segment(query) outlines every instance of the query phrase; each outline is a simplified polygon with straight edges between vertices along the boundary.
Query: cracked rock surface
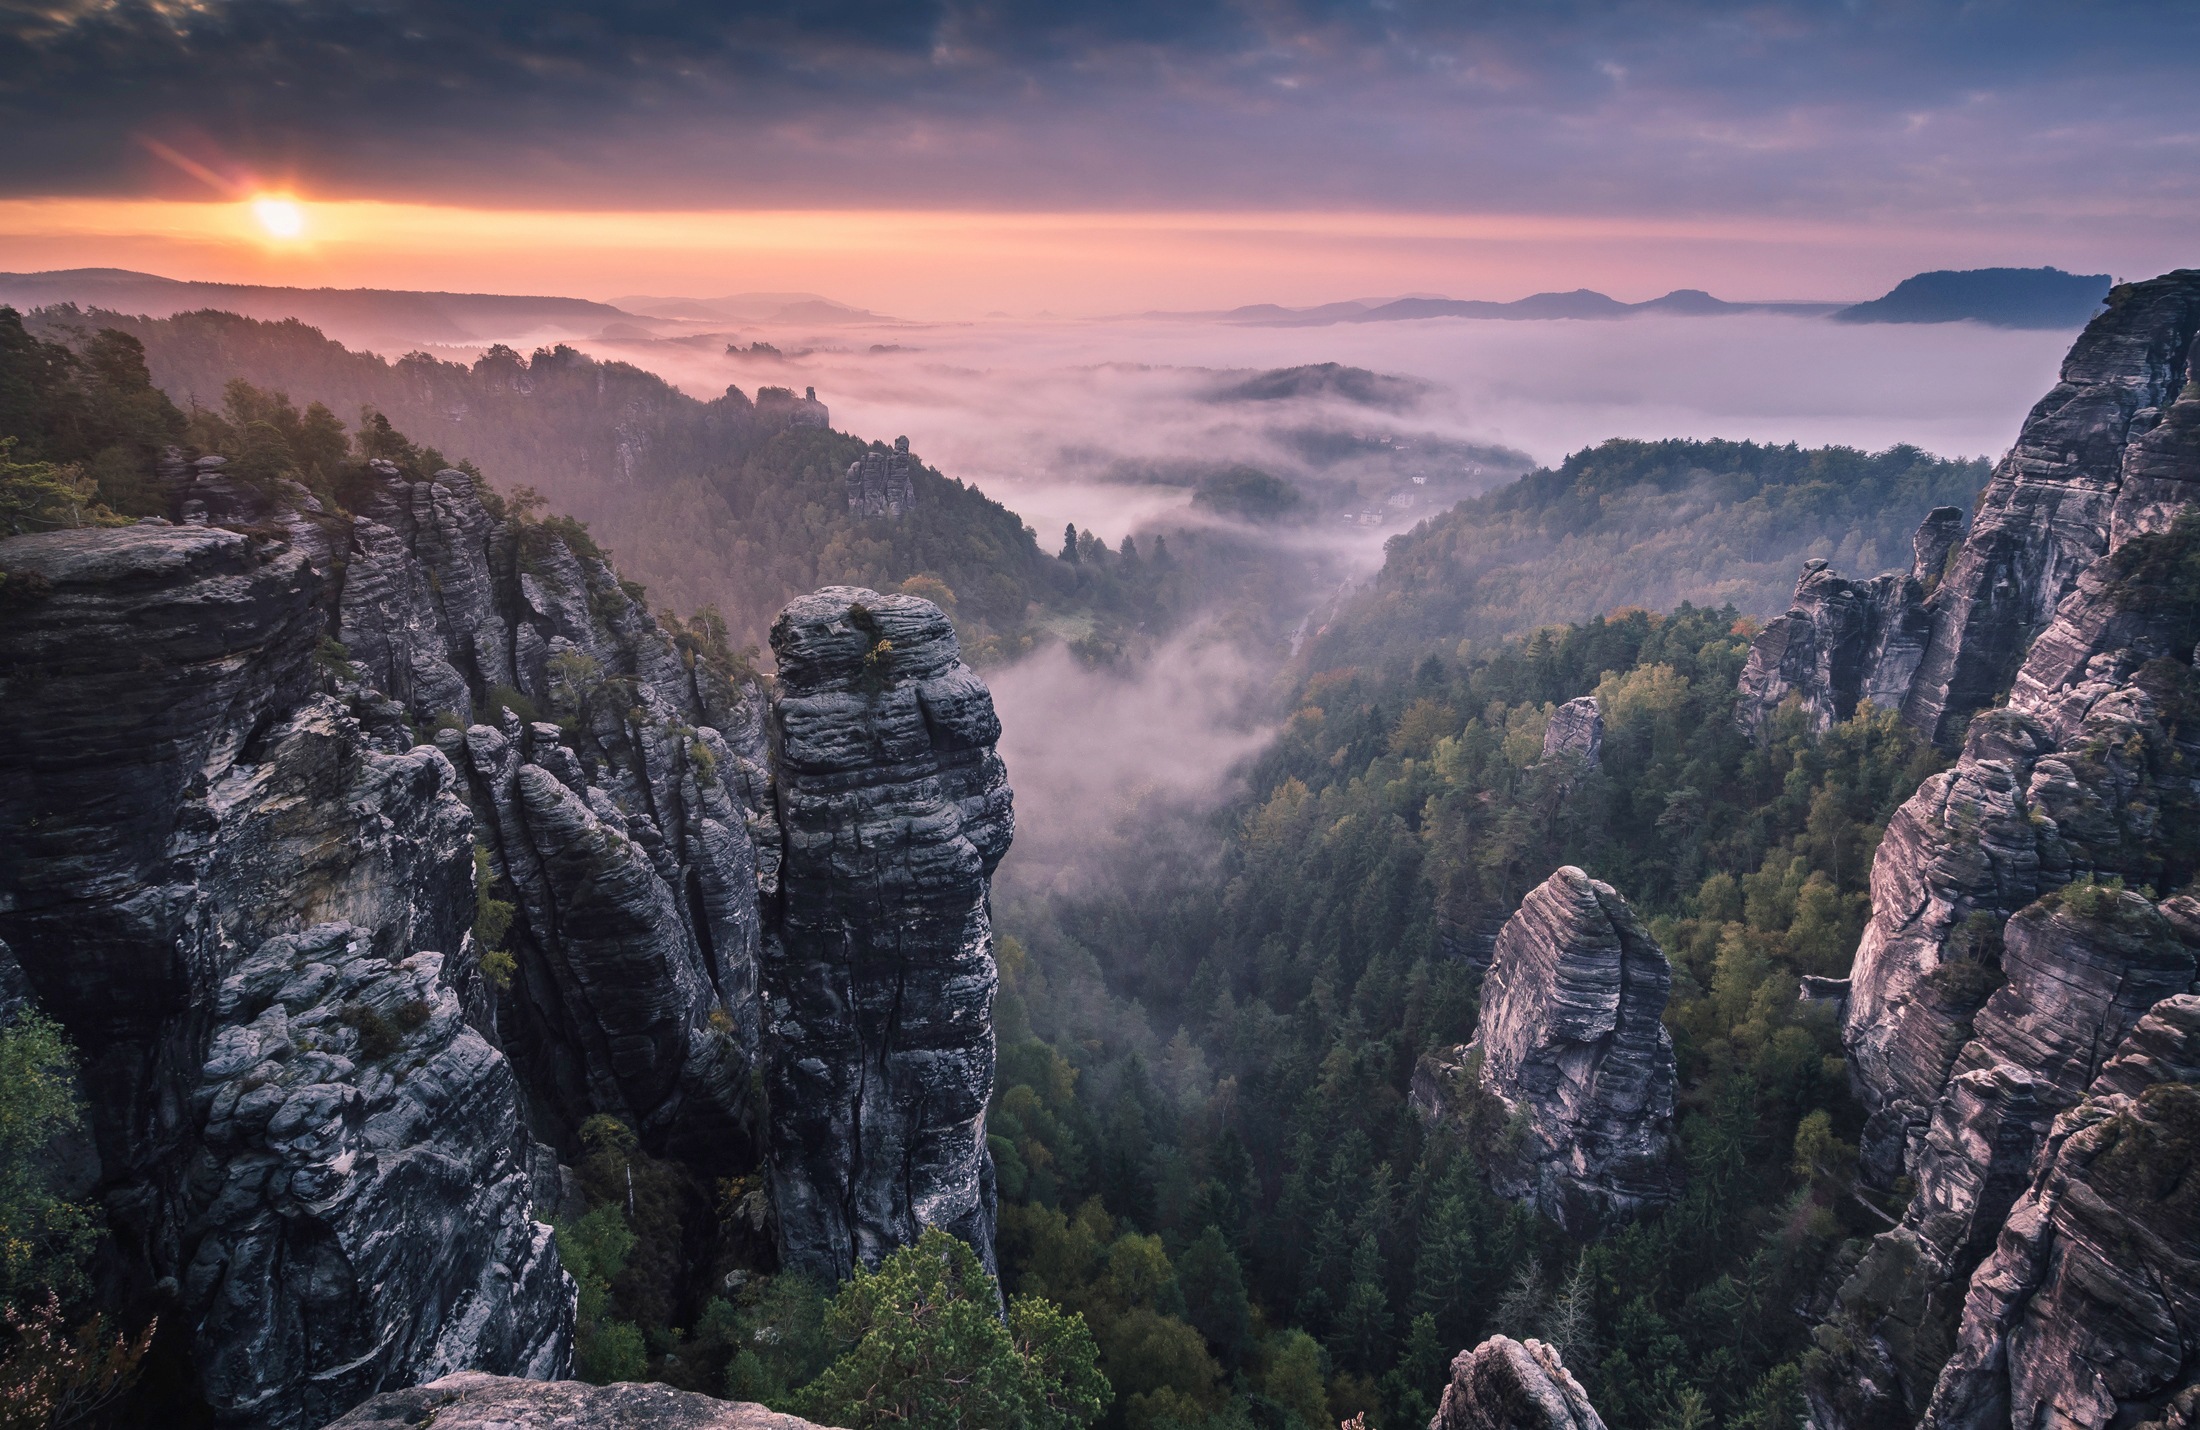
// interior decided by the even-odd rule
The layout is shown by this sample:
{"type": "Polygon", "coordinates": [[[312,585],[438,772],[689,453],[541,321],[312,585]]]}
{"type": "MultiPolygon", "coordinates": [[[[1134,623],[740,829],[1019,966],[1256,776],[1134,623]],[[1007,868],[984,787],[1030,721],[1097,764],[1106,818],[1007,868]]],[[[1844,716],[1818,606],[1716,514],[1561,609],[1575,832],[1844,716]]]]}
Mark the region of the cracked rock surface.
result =
{"type": "Polygon", "coordinates": [[[993,1200],[981,1118],[991,1089],[993,972],[986,888],[1012,827],[991,704],[938,609],[907,598],[832,592],[791,609],[776,699],[708,619],[660,623],[576,525],[513,516],[458,470],[419,479],[384,461],[336,514],[299,488],[277,498],[178,455],[162,466],[184,523],[63,531],[0,541],[9,605],[0,627],[0,710],[16,731],[0,758],[0,1005],[42,1007],[81,1047],[98,1196],[116,1233],[110,1278],[135,1319],[160,1314],[171,1382],[190,1385],[221,1427],[305,1430],[378,1392],[469,1370],[541,1378],[568,1372],[575,1292],[536,1209],[586,1117],[608,1113],[700,1176],[746,1175],[776,1152],[789,1261],[832,1280],[937,1224],[991,1253],[993,1200]],[[511,910],[493,962],[474,934],[492,899],[511,910]],[[762,974],[768,934],[779,975],[768,1036],[762,974]],[[774,1081],[772,1141],[754,1089],[774,1081]]]}
{"type": "Polygon", "coordinates": [[[645,1430],[827,1430],[810,1422],[744,1402],[730,1402],[656,1385],[621,1383],[601,1387],[570,1381],[552,1383],[462,1372],[419,1387],[379,1395],[332,1423],[328,1430],[410,1430],[431,1424],[439,1430],[645,1430]]]}
{"type": "Polygon", "coordinates": [[[985,684],[961,662],[950,622],[930,601],[834,586],[790,604],[770,633],[780,671],[770,716],[784,854],[766,935],[764,979],[772,1179],[784,1264],[835,1281],[936,1225],[966,1239],[991,1263],[996,1195],[983,1121],[992,1086],[994,966],[988,883],[1014,833],[1010,791],[995,746],[1000,728],[985,684]]]}
{"type": "Polygon", "coordinates": [[[1530,1202],[1576,1235],[1587,1235],[1670,1199],[1676,1186],[1673,1162],[1674,1048],[1661,1019],[1673,979],[1669,961],[1620,894],[1569,865],[1532,890],[1497,937],[1495,958],[1483,990],[1476,1038],[1441,1065],[1417,1071],[1414,1096],[1423,1113],[1445,1113],[1448,1104],[1486,1102],[1484,1160],[1497,1191],[1530,1202]]]}
{"type": "Polygon", "coordinates": [[[1456,1357],[1429,1430],[1605,1430],[1605,1425],[1555,1349],[1538,1340],[1519,1342],[1497,1335],[1456,1357]]]}

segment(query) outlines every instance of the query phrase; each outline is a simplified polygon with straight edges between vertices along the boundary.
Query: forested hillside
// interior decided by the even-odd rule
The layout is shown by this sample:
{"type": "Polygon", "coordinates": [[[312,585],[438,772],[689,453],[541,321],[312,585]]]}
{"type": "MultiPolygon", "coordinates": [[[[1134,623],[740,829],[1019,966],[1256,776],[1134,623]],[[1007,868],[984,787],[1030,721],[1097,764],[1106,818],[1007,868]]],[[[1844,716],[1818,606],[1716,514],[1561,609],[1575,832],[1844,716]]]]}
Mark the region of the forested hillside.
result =
{"type": "Polygon", "coordinates": [[[1005,1202],[1001,1252],[1006,1283],[1087,1310],[1130,1424],[1328,1424],[1364,1409],[1371,1427],[1425,1425],[1451,1355],[1494,1331],[1557,1343],[1612,1425],[1786,1427],[1796,1423],[1808,1324],[1798,1316],[1846,1236],[1878,1229],[1885,1213],[1851,1194],[1850,1157],[1861,1116],[1846,1094],[1834,1021],[1795,998],[1801,976],[1841,972],[1866,916],[1868,864],[1886,818],[1937,762],[1886,715],[1868,713],[1820,738],[1786,716],[1761,748],[1741,738],[1729,717],[1750,628],[1733,610],[1683,606],[1664,616],[1637,611],[1492,645],[1466,661],[1434,651],[1393,676],[1343,668],[1310,677],[1241,802],[1210,822],[1153,816],[1094,864],[1104,871],[1077,897],[1005,903],[1000,922],[1020,940],[1005,963],[1000,1084],[992,1125],[1005,1202]],[[1687,1194],[1666,1212],[1588,1246],[1488,1192],[1466,1143],[1409,1113],[1406,1090],[1419,1057],[1472,1036],[1479,971],[1473,939],[1556,866],[1571,861],[1624,889],[1676,965],[1668,1022],[1678,1045],[1687,1194]],[[1602,770],[1572,775],[1539,759],[1553,706],[1592,692],[1606,714],[1602,770]],[[1119,1288],[1127,1265],[1151,1263],[1152,1312],[1119,1288]],[[1319,1370],[1324,1403],[1292,1379],[1319,1370]],[[1172,1342],[1171,1316],[1200,1332],[1172,1342]]]}
{"type": "Polygon", "coordinates": [[[1760,619],[1784,611],[1802,560],[1824,557],[1845,570],[1870,572],[1910,563],[1909,537],[1928,509],[1943,504],[1967,507],[1988,476],[1985,461],[1949,461],[1903,445],[1874,454],[1843,447],[1805,448],[1724,441],[1612,439],[1459,505],[1391,541],[1382,574],[1335,617],[1313,644],[1311,668],[1418,660],[1423,652],[1527,632],[1547,622],[1580,620],[1628,604],[1664,611],[1684,602],[1731,606],[1760,619]]]}
{"type": "MultiPolygon", "coordinates": [[[[121,344],[189,421],[160,428],[157,442],[182,441],[194,455],[261,441],[268,471],[311,472],[324,444],[341,453],[347,431],[380,422],[411,437],[429,461],[463,461],[503,490],[536,493],[553,513],[578,519],[650,592],[651,604],[689,615],[709,606],[722,614],[736,646],[758,644],[776,612],[794,596],[831,583],[917,591],[952,611],[967,652],[981,665],[1012,658],[1053,637],[1072,641],[1089,660],[1115,659],[1189,611],[1222,602],[1241,609],[1282,611],[1289,591],[1307,585],[1302,566],[1214,530],[1171,531],[1162,542],[1115,551],[1089,535],[1069,545],[1039,541],[1017,515],[966,484],[911,460],[912,503],[892,516],[855,512],[844,475],[858,457],[889,452],[887,444],[788,419],[801,400],[777,388],[696,401],[644,370],[561,347],[527,356],[496,347],[470,366],[415,354],[393,362],[345,348],[298,321],[264,322],[209,310],[156,319],[43,309],[25,327],[8,313],[10,351],[57,372],[83,357],[67,383],[95,383],[121,344]],[[294,424],[318,408],[305,444],[276,415],[294,424]]],[[[156,437],[133,438],[147,472],[156,437]]],[[[135,510],[110,482],[106,493],[117,511],[135,510]]]]}

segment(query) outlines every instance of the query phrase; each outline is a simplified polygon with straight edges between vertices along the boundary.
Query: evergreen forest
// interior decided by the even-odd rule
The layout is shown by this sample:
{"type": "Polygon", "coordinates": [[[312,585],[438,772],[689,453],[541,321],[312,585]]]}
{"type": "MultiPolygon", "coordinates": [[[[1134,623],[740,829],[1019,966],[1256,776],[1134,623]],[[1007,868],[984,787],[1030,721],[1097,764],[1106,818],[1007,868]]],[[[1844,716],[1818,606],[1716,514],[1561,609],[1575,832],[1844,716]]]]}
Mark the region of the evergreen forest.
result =
{"type": "MultiPolygon", "coordinates": [[[[1870,859],[1891,812],[1941,760],[1869,706],[1822,735],[1791,705],[1753,742],[1730,719],[1749,640],[1803,553],[1888,565],[1926,507],[1970,499],[1984,469],[1899,448],[1880,454],[1729,443],[1610,442],[1472,501],[1394,541],[1381,577],[1334,613],[1275,681],[1275,731],[1218,808],[1151,797],[1094,835],[1074,878],[996,889],[999,1063],[989,1128],[1000,1193],[997,1283],[965,1248],[914,1247],[838,1290],[771,1273],[768,1200],[755,1176],[704,1185],[607,1117],[583,1127],[577,1203],[556,1236],[580,1290],[579,1373],[592,1380],[653,1379],[853,1425],[1100,1424],[1125,1430],[1322,1430],[1358,1415],[1369,1430],[1425,1425],[1453,1354],[1499,1331],[1555,1344],[1610,1424],[1658,1430],[1772,1430],[1797,1423],[1811,1312],[1845,1260],[1896,1211],[1853,1181],[1858,1126],[1831,1017],[1797,996],[1805,976],[1843,974],[1866,917],[1870,859]],[[1527,890],[1567,863],[1619,888],[1672,959],[1686,1193],[1663,1212],[1586,1244],[1489,1192],[1477,1169],[1478,1127],[1430,1123],[1407,1105],[1416,1065],[1471,1038],[1487,941],[1527,890]],[[1593,693],[1606,721],[1601,768],[1564,772],[1540,758],[1554,708],[1593,693]],[[1671,597],[1727,568],[1747,578],[1711,602],[1671,597]],[[968,1367],[951,1401],[916,1366],[968,1367]]],[[[847,514],[839,473],[873,445],[835,431],[774,425],[741,393],[697,404],[641,373],[567,352],[387,366],[291,328],[205,314],[42,338],[0,308],[0,531],[128,520],[160,506],[155,465],[165,447],[230,454],[241,477],[347,509],[362,463],[387,459],[417,473],[479,460],[508,512],[591,542],[557,492],[506,481],[501,464],[544,472],[507,448],[437,450],[404,434],[406,402],[526,403],[609,441],[608,408],[646,398],[680,408],[686,452],[651,459],[686,472],[623,496],[631,512],[661,504],[729,576],[714,588],[625,517],[617,556],[676,622],[724,602],[715,640],[754,638],[759,612],[823,580],[914,590],[949,607],[981,661],[1070,638],[1091,663],[1136,662],[1152,637],[1217,604],[1279,602],[1295,576],[1222,539],[1159,531],[1115,550],[1072,528],[1058,551],[973,488],[923,469],[928,505],[900,525],[847,514]],[[386,405],[347,415],[310,396],[319,380],[303,349],[332,371],[378,368],[386,405]],[[220,402],[170,400],[155,375],[187,349],[220,402]]],[[[7,1107],[0,1109],[0,1291],[20,1321],[43,1291],[81,1297],[97,1215],[41,1174],[26,1147],[75,1116],[59,1030],[33,1018],[0,1035],[7,1107]]],[[[119,1367],[132,1345],[95,1326],[87,1345],[119,1367]]],[[[537,441],[587,445],[547,424],[537,441]]]]}

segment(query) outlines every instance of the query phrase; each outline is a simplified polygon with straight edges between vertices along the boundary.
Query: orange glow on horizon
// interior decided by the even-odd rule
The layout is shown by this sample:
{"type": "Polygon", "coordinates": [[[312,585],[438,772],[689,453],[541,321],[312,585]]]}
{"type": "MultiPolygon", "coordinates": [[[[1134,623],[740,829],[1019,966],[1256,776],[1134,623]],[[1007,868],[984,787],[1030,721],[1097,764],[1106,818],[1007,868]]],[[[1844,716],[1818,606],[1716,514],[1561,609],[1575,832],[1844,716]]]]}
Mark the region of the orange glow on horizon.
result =
{"type": "MultiPolygon", "coordinates": [[[[368,199],[300,202],[286,193],[261,193],[241,202],[55,198],[0,199],[0,268],[15,270],[112,266],[217,282],[562,294],[601,298],[639,292],[704,297],[747,290],[809,289],[883,312],[913,317],[970,317],[1001,308],[1093,315],[1153,308],[1221,308],[1256,302],[1302,304],[1413,291],[1504,299],[1547,288],[1596,287],[1626,298],[1648,298],[1676,287],[1703,287],[1726,299],[1872,296],[1920,267],[2004,261],[1996,222],[1962,229],[1784,219],[1575,217],[1550,215],[1293,212],[1002,212],[863,210],[626,212],[472,208],[368,199]]],[[[2043,248],[2037,231],[2022,245],[2029,256],[2043,248]]]]}

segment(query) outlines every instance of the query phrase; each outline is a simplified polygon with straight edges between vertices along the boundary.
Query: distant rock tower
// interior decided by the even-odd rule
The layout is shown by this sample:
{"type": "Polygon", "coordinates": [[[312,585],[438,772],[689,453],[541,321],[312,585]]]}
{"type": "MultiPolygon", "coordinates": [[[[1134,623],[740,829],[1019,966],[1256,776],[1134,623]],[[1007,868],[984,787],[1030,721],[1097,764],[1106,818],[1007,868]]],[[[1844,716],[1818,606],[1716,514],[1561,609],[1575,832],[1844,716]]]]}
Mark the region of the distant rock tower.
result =
{"type": "Polygon", "coordinates": [[[1669,961],[1615,889],[1569,865],[1532,891],[1498,935],[1474,1042],[1425,1060],[1414,1076],[1412,1103],[1425,1117],[1464,1117],[1480,1142],[1494,1188],[1514,1200],[1529,1201],[1572,1233],[1587,1234],[1671,1199],[1675,1052],[1661,1019],[1672,981],[1669,961]]]}
{"type": "Polygon", "coordinates": [[[850,466],[846,474],[847,496],[851,515],[898,520],[915,507],[914,462],[910,455],[908,437],[897,437],[893,450],[886,452],[867,452],[850,466]]]}
{"type": "Polygon", "coordinates": [[[789,428],[829,429],[829,408],[817,399],[815,387],[810,386],[799,399],[790,388],[761,387],[756,394],[755,407],[760,417],[776,418],[789,428]]]}

